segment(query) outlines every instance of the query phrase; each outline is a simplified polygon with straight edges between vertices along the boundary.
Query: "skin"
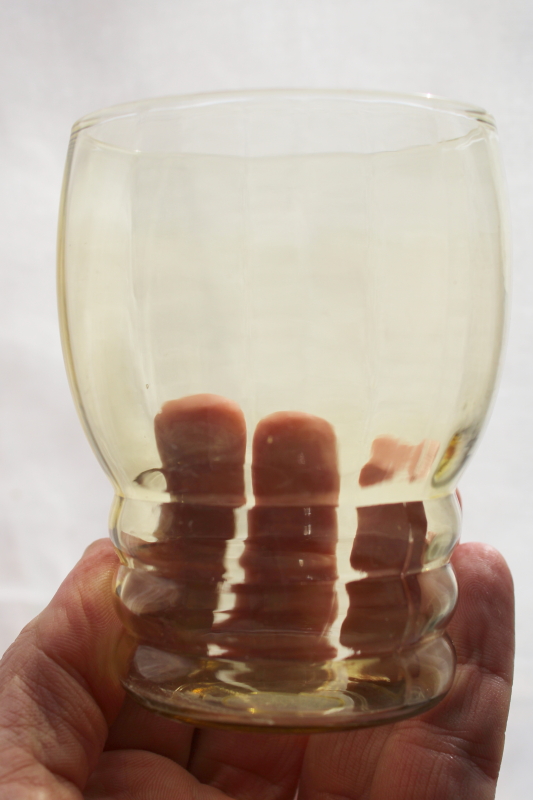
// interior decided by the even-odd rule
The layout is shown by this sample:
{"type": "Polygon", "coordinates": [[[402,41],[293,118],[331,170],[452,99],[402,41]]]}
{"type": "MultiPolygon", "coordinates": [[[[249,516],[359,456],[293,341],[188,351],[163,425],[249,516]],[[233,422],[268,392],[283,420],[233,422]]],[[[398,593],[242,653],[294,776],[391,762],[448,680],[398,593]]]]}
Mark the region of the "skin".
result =
{"type": "MultiPolygon", "coordinates": [[[[112,583],[118,560],[110,541],[100,540],[91,545],[43,612],[25,628],[0,662],[0,800],[225,800],[292,800],[298,788],[298,800],[463,800],[493,798],[502,755],[511,688],[514,645],[512,578],[500,553],[485,545],[468,543],[457,547],[452,559],[460,589],[458,608],[448,629],[459,657],[455,683],[446,698],[431,711],[412,719],[371,729],[309,736],[241,733],[191,727],[156,716],[125,698],[118,676],[125,654],[121,627],[112,602],[112,583]]],[[[172,466],[171,438],[164,436],[169,421],[174,423],[184,407],[174,406],[155,422],[163,462],[172,466]]],[[[316,458],[322,459],[323,483],[311,490],[322,498],[338,491],[327,448],[317,445],[316,458]]],[[[257,471],[255,480],[258,503],[267,507],[279,488],[257,471]]],[[[241,488],[237,472],[220,483],[225,504],[238,505],[241,488]]],[[[311,424],[326,443],[330,434],[323,421],[293,420],[291,430],[306,426],[306,441],[311,424]]],[[[235,437],[227,439],[232,471],[242,451],[236,422],[235,437]]],[[[303,470],[300,482],[289,488],[295,504],[301,492],[309,494],[309,479],[303,470]]],[[[284,425],[283,417],[275,416],[269,421],[268,435],[284,425]]],[[[191,481],[176,472],[166,480],[191,481]]],[[[256,452],[269,439],[258,434],[256,452]]],[[[254,554],[252,550],[247,565],[253,575],[254,554]]],[[[216,423],[221,404],[212,416],[216,423]]]]}

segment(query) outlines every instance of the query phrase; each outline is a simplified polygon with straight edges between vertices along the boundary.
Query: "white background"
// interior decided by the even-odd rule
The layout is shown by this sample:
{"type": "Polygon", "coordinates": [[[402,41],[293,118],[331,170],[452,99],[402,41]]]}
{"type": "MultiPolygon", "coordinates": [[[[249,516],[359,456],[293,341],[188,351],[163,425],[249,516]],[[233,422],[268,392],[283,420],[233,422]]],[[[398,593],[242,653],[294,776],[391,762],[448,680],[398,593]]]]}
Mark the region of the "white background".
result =
{"type": "Polygon", "coordinates": [[[248,87],[337,87],[432,93],[485,106],[496,118],[500,132],[510,199],[514,256],[514,298],[506,361],[498,399],[487,433],[461,485],[465,504],[464,538],[495,543],[512,566],[516,582],[518,650],[515,689],[497,800],[516,800],[533,796],[531,749],[533,706],[533,542],[531,518],[533,474],[533,368],[532,364],[533,292],[533,1],[524,0],[173,0],[0,0],[0,304],[1,466],[0,652],[42,607],[90,541],[105,534],[111,491],[81,431],[66,384],[59,342],[55,298],[55,235],[62,172],[71,123],[82,114],[108,105],[158,95],[248,87]]]}

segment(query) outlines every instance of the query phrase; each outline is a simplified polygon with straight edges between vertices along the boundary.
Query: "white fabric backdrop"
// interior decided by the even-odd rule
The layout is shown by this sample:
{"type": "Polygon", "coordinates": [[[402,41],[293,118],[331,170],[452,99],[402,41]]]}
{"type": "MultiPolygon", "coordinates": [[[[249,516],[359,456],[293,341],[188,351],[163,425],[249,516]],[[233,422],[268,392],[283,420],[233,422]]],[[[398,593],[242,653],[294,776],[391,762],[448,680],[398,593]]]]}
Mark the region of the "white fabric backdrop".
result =
{"type": "Polygon", "coordinates": [[[38,613],[89,541],[105,534],[111,491],[81,432],[64,376],[57,326],[54,273],[56,221],[63,166],[71,123],[84,113],[108,105],[157,95],[245,87],[336,87],[434,93],[485,106],[496,118],[500,131],[510,197],[514,254],[514,304],[503,379],[491,424],[462,485],[465,507],[464,538],[496,543],[511,564],[517,587],[518,654],[515,689],[498,800],[533,796],[529,748],[533,714],[533,634],[533,549],[530,489],[533,477],[531,409],[533,405],[532,329],[533,177],[533,2],[527,0],[189,0],[0,0],[0,298],[1,466],[0,653],[25,622],[38,613]]]}

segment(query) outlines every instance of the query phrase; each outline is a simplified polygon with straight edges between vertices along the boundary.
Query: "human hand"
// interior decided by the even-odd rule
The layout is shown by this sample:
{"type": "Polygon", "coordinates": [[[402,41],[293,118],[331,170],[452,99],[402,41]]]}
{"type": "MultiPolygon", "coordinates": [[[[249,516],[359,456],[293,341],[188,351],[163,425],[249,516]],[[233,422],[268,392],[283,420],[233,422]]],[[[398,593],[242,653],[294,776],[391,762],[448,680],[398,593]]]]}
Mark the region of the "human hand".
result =
{"type": "Polygon", "coordinates": [[[502,753],[511,686],[513,646],[513,590],[510,574],[500,554],[481,544],[460,544],[453,559],[460,587],[459,606],[449,629],[459,658],[454,688],[437,707],[419,717],[372,729],[305,736],[242,733],[204,729],[200,730],[156,716],[125,698],[114,665],[120,627],[111,602],[111,584],[117,558],[109,541],[102,540],[93,544],[65,581],[48,607],[26,627],[0,664],[0,800],[127,800],[222,800],[227,797],[260,800],[291,800],[299,784],[299,800],[323,800],[330,797],[411,800],[492,799],[502,753]]]}
{"type": "Polygon", "coordinates": [[[438,800],[494,797],[510,694],[513,647],[513,596],[511,577],[501,556],[487,546],[469,544],[458,547],[453,559],[460,588],[460,602],[449,629],[459,657],[454,688],[436,708],[418,717],[373,729],[308,736],[242,733],[193,728],[156,716],[125,698],[118,677],[121,628],[113,610],[111,584],[118,560],[109,541],[95,542],[69,576],[47,609],[25,629],[0,664],[0,800],[71,800],[82,797],[88,800],[164,800],[177,797],[187,800],[211,800],[227,798],[292,799],[298,786],[300,800],[323,800],[333,797],[409,800],[438,800]]]}

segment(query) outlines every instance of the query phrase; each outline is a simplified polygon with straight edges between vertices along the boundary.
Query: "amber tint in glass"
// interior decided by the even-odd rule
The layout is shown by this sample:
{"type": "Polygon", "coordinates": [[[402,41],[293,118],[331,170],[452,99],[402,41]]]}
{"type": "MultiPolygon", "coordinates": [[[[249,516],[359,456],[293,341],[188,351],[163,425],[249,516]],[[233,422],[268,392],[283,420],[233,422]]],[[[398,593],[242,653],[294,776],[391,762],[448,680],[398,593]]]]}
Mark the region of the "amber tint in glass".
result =
{"type": "Polygon", "coordinates": [[[259,92],[173,98],[136,103],[88,116],[74,126],[67,165],[60,225],[59,286],[65,356],[73,392],[86,432],[116,491],[110,533],[122,561],[116,577],[117,608],[134,649],[123,685],[141,704],[190,723],[260,729],[321,730],[371,725],[421,712],[444,696],[453,678],[455,653],[445,633],[458,593],[449,559],[459,535],[460,515],[454,487],[484,425],[498,371],[506,294],[506,255],[496,132],[486,113],[437,99],[342,92],[259,92]]]}

